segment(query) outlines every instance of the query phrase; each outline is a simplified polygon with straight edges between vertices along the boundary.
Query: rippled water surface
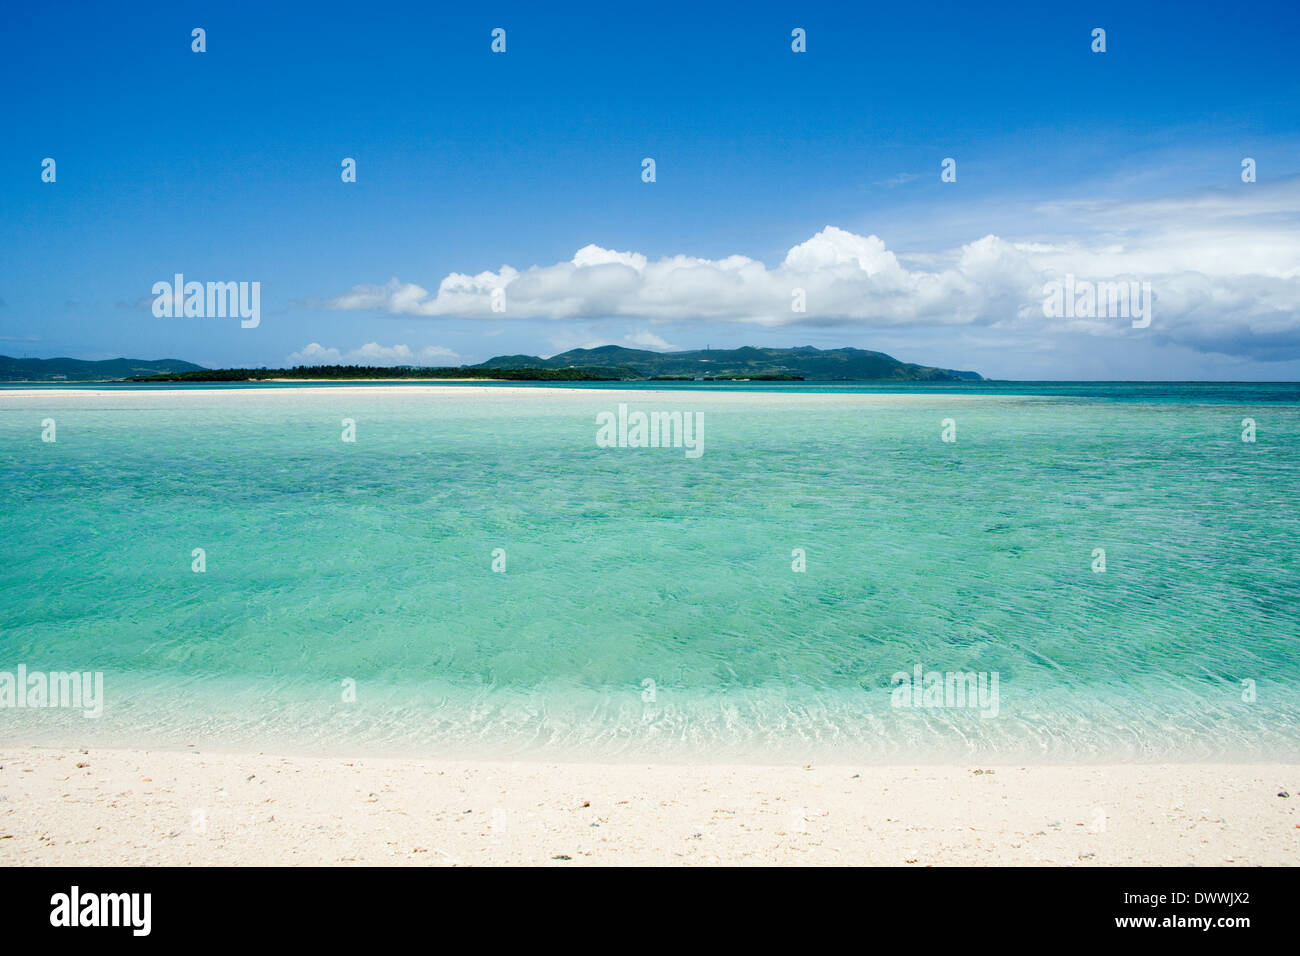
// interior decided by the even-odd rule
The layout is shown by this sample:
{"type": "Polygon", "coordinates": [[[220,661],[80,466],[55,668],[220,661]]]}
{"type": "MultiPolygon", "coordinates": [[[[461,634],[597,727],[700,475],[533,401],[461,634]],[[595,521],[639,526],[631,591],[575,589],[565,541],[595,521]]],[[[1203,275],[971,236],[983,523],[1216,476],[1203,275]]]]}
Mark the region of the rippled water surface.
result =
{"type": "Polygon", "coordinates": [[[270,748],[312,751],[706,759],[941,759],[958,753],[1017,759],[1300,757],[1300,406],[1295,386],[1114,386],[911,392],[901,396],[854,388],[562,389],[237,389],[0,394],[0,670],[103,671],[106,703],[98,720],[64,710],[0,708],[0,742],[270,748]],[[626,401],[633,410],[701,413],[705,451],[597,447],[595,416],[626,401]],[[924,670],[997,675],[997,706],[891,707],[894,674],[924,670]],[[342,418],[356,421],[356,443],[341,442],[342,418]],[[43,419],[56,420],[57,442],[41,442],[43,419]],[[1257,441],[1242,442],[1242,419],[1256,420],[1257,441]],[[205,549],[206,573],[191,571],[193,548],[205,549]],[[493,572],[493,549],[505,549],[505,572],[493,572]],[[957,441],[940,440],[951,417],[957,441]]]}

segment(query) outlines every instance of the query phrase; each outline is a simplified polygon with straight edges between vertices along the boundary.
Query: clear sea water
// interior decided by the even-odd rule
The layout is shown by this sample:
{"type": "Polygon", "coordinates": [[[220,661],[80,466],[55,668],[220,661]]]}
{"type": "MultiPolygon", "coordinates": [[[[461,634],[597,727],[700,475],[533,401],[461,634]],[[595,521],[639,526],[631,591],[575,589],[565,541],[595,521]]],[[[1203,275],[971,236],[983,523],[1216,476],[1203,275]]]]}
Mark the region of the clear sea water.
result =
{"type": "Polygon", "coordinates": [[[28,397],[0,390],[0,671],[103,671],[106,704],[99,720],[64,710],[0,708],[0,743],[627,760],[931,760],[1300,759],[1300,385],[1004,383],[919,387],[734,384],[493,390],[469,384],[443,396],[408,387],[83,388],[28,397]],[[595,416],[623,401],[634,410],[701,412],[705,451],[597,447],[595,416]],[[893,674],[923,670],[998,675],[998,715],[966,707],[893,707],[893,674]],[[342,418],[356,420],[356,443],[341,442],[342,418]],[[56,420],[57,442],[40,440],[44,418],[56,420]],[[1241,441],[1243,418],[1256,420],[1256,442],[1241,441]],[[206,572],[191,571],[193,548],[206,550],[206,572]],[[941,441],[942,419],[955,420],[956,442],[941,441]],[[505,549],[505,572],[493,571],[493,549],[505,549]],[[806,571],[793,571],[793,549],[804,549],[806,571]],[[1096,548],[1105,549],[1106,572],[1093,571],[1096,548]]]}

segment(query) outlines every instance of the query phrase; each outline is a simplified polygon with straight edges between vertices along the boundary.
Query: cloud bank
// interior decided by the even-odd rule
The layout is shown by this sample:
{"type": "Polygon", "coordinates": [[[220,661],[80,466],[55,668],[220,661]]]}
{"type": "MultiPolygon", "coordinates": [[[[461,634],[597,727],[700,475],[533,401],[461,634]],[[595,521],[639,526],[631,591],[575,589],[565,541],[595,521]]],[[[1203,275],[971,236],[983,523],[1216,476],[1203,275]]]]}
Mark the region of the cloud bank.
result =
{"type": "Polygon", "coordinates": [[[656,259],[588,244],[563,263],[446,276],[432,293],[417,284],[394,279],[385,284],[358,286],[326,302],[328,308],[433,317],[583,319],[623,318],[652,323],[734,322],[769,328],[796,326],[883,328],[989,327],[1038,333],[1058,331],[1106,336],[1142,335],[1203,351],[1268,360],[1300,358],[1300,178],[1271,185],[1256,184],[1146,202],[1072,202],[1040,205],[1038,212],[1065,234],[1012,240],[989,234],[938,254],[908,256],[894,251],[877,235],[861,235],[830,225],[795,246],[774,267],[740,254],[712,260],[680,254],[656,259]],[[1154,297],[1153,322],[1140,331],[1114,318],[1050,318],[1043,315],[1044,285],[1069,275],[1093,282],[1150,282],[1154,297]]]}

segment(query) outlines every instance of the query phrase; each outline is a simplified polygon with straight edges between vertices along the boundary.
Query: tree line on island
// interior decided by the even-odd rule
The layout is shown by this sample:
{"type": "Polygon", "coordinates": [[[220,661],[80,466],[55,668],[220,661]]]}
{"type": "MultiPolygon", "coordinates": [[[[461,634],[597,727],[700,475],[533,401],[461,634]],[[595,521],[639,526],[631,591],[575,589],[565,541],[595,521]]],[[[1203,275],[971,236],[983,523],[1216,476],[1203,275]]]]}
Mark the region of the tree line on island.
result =
{"type": "Polygon", "coordinates": [[[903,381],[951,382],[983,380],[978,373],[904,363],[882,352],[850,348],[824,350],[806,346],[788,349],[751,347],[665,352],[607,346],[591,349],[575,349],[547,358],[528,355],[500,355],[480,364],[451,367],[324,365],[312,366],[210,369],[177,360],[150,361],[121,359],[93,362],[68,359],[11,359],[0,355],[0,379],[14,381],[239,382],[279,379],[308,380],[466,379],[520,381],[903,381]]]}

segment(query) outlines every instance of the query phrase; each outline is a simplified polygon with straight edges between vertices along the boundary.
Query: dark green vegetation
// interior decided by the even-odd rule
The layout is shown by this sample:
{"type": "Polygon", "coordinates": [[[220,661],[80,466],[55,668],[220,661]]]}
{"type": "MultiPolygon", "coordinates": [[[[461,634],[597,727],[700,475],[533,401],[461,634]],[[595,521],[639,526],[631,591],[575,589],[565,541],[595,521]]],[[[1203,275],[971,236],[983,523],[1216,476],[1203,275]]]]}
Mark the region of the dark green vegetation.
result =
{"type": "Polygon", "coordinates": [[[31,359],[0,356],[0,381],[39,382],[65,381],[76,382],[116,380],[162,373],[180,373],[203,370],[201,366],[183,361],[170,359],[154,361],[121,358],[99,361],[86,361],[67,358],[31,359]]]}
{"type": "Polygon", "coordinates": [[[474,366],[425,368],[418,367],[300,366],[289,369],[251,368],[210,370],[179,360],[148,361],[125,359],[91,362],[68,359],[14,359],[0,356],[0,381],[41,381],[228,382],[286,379],[298,380],[467,379],[528,381],[737,381],[981,381],[978,373],[935,368],[901,362],[883,353],[852,348],[825,350],[809,347],[786,349],[745,347],[732,350],[702,350],[668,353],[606,346],[594,349],[575,349],[546,359],[525,355],[500,356],[474,366]]]}
{"type": "Polygon", "coordinates": [[[626,367],[646,378],[785,380],[801,379],[815,381],[979,381],[982,377],[974,372],[942,369],[901,362],[883,353],[852,348],[824,350],[806,346],[788,349],[744,347],[730,350],[701,350],[665,353],[611,346],[593,349],[575,349],[546,359],[525,355],[497,356],[475,367],[501,369],[526,367],[544,369],[601,367],[626,367]]]}

